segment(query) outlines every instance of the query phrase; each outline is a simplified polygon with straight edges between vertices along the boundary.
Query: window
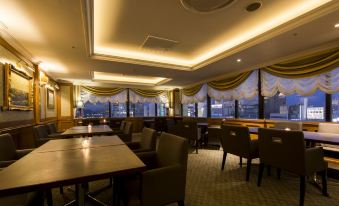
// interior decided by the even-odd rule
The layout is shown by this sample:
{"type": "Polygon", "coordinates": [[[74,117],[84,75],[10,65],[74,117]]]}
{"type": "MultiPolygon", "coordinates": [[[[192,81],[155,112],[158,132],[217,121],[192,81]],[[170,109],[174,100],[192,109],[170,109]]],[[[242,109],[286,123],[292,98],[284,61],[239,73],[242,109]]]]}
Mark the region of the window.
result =
{"type": "Polygon", "coordinates": [[[207,101],[203,102],[201,102],[197,103],[198,109],[198,117],[207,117],[207,101]]]}
{"type": "Polygon", "coordinates": [[[339,122],[339,93],[336,93],[332,95],[332,121],[335,122],[339,122]]]}
{"type": "Polygon", "coordinates": [[[258,105],[259,103],[257,95],[256,97],[250,100],[245,99],[239,100],[239,118],[250,119],[257,119],[258,117],[258,112],[259,108],[258,105]]]}
{"type": "Polygon", "coordinates": [[[126,103],[111,103],[111,117],[125,117],[127,116],[126,109],[126,103]]]}
{"type": "Polygon", "coordinates": [[[309,96],[301,96],[296,93],[292,95],[286,96],[278,92],[274,97],[265,98],[265,104],[264,102],[265,110],[265,118],[270,119],[280,119],[302,121],[325,121],[325,93],[320,91],[316,91],[313,95],[309,96]]]}
{"type": "Polygon", "coordinates": [[[157,116],[166,116],[167,115],[166,108],[166,104],[162,103],[158,103],[157,106],[157,116]]]}
{"type": "Polygon", "coordinates": [[[194,103],[192,104],[183,104],[183,116],[191,117],[195,117],[195,105],[194,103]]]}
{"type": "Polygon", "coordinates": [[[224,100],[218,101],[214,99],[211,99],[211,117],[214,118],[234,118],[235,116],[235,101],[233,100],[228,101],[224,100]]]}
{"type": "Polygon", "coordinates": [[[130,117],[144,117],[155,116],[155,103],[130,103],[130,117]]]}
{"type": "Polygon", "coordinates": [[[104,117],[105,118],[109,117],[109,102],[103,103],[97,102],[99,103],[93,103],[87,102],[84,104],[83,113],[83,117],[86,118],[100,118],[104,117]]]}

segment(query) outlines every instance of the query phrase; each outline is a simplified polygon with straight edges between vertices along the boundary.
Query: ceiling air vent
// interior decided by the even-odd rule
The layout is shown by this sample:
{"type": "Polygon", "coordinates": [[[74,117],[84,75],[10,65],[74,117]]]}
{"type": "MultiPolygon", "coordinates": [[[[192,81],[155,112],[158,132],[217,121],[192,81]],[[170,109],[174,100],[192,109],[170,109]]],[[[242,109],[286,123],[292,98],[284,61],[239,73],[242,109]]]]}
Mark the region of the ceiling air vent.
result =
{"type": "Polygon", "coordinates": [[[165,52],[173,48],[178,42],[174,40],[167,39],[165,38],[148,35],[144,42],[142,46],[143,49],[160,52],[165,52]]]}
{"type": "Polygon", "coordinates": [[[204,13],[216,11],[229,6],[234,2],[237,0],[181,0],[182,5],[188,10],[193,10],[198,12],[202,12],[204,13]]]}
{"type": "Polygon", "coordinates": [[[257,10],[262,6],[261,2],[254,2],[250,4],[246,7],[246,9],[248,12],[252,12],[257,10]]]}

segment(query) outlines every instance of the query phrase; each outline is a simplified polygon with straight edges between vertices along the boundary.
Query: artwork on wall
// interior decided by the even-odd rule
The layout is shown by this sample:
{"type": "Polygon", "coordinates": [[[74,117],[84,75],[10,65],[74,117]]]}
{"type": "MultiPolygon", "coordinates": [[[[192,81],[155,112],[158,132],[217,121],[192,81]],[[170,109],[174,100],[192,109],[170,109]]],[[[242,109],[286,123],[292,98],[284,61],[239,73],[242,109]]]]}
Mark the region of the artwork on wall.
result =
{"type": "Polygon", "coordinates": [[[54,92],[53,90],[47,88],[47,109],[54,109],[55,105],[54,106],[55,101],[54,92]]]}
{"type": "Polygon", "coordinates": [[[6,63],[4,73],[5,71],[4,92],[4,101],[3,110],[33,110],[33,78],[26,73],[17,69],[12,65],[6,63]]]}

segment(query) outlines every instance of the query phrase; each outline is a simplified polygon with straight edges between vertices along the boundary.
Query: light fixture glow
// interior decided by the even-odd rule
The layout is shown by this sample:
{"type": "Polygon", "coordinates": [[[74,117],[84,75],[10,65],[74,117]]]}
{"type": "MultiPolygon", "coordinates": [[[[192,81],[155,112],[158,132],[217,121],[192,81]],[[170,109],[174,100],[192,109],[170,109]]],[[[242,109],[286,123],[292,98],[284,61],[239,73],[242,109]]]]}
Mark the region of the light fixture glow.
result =
{"type": "Polygon", "coordinates": [[[334,27],[337,28],[339,28],[339,23],[336,23],[334,27]]]}
{"type": "Polygon", "coordinates": [[[102,72],[94,71],[93,74],[93,80],[96,81],[100,81],[116,83],[123,84],[129,84],[146,85],[155,86],[164,83],[172,79],[161,77],[141,76],[137,76],[127,75],[115,73],[102,72]]]}
{"type": "Polygon", "coordinates": [[[239,57],[236,61],[239,63],[242,61],[239,57]]]}

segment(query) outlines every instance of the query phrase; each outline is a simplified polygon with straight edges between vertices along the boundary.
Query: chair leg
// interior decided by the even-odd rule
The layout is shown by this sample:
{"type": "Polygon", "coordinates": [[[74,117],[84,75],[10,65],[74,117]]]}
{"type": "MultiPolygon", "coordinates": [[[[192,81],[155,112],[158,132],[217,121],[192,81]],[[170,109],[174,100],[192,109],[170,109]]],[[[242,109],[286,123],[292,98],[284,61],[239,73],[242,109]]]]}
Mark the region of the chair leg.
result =
{"type": "Polygon", "coordinates": [[[196,154],[198,154],[198,149],[199,143],[197,139],[196,141],[196,145],[195,143],[196,150],[196,154]]]}
{"type": "Polygon", "coordinates": [[[304,201],[305,193],[306,181],[305,183],[306,177],[304,176],[300,176],[300,196],[299,205],[302,206],[304,205],[304,201]]]}
{"type": "Polygon", "coordinates": [[[279,168],[277,168],[277,177],[280,181],[281,177],[281,169],[279,168]]]}
{"type": "Polygon", "coordinates": [[[259,166],[258,180],[257,185],[258,187],[261,186],[262,178],[264,170],[265,165],[262,163],[260,163],[259,166]]]}
{"type": "Polygon", "coordinates": [[[329,195],[327,191],[327,174],[326,170],[325,170],[321,172],[322,180],[322,193],[323,195],[328,197],[329,195]]]}
{"type": "Polygon", "coordinates": [[[224,150],[223,157],[221,170],[224,170],[225,163],[227,155],[227,154],[224,150]]]}
{"type": "Polygon", "coordinates": [[[180,200],[176,203],[178,203],[178,206],[185,206],[184,201],[182,200],[180,200]]]}
{"type": "Polygon", "coordinates": [[[46,195],[47,203],[48,206],[53,206],[52,192],[50,188],[49,190],[46,191],[46,195]]]}
{"type": "Polygon", "coordinates": [[[252,159],[247,159],[247,163],[246,174],[246,181],[249,181],[250,174],[251,166],[252,159]]]}
{"type": "Polygon", "coordinates": [[[60,189],[60,194],[64,194],[64,191],[62,186],[60,186],[59,191],[60,189]]]}
{"type": "Polygon", "coordinates": [[[242,167],[242,157],[238,157],[240,158],[240,162],[239,163],[240,167],[242,167]]]}

